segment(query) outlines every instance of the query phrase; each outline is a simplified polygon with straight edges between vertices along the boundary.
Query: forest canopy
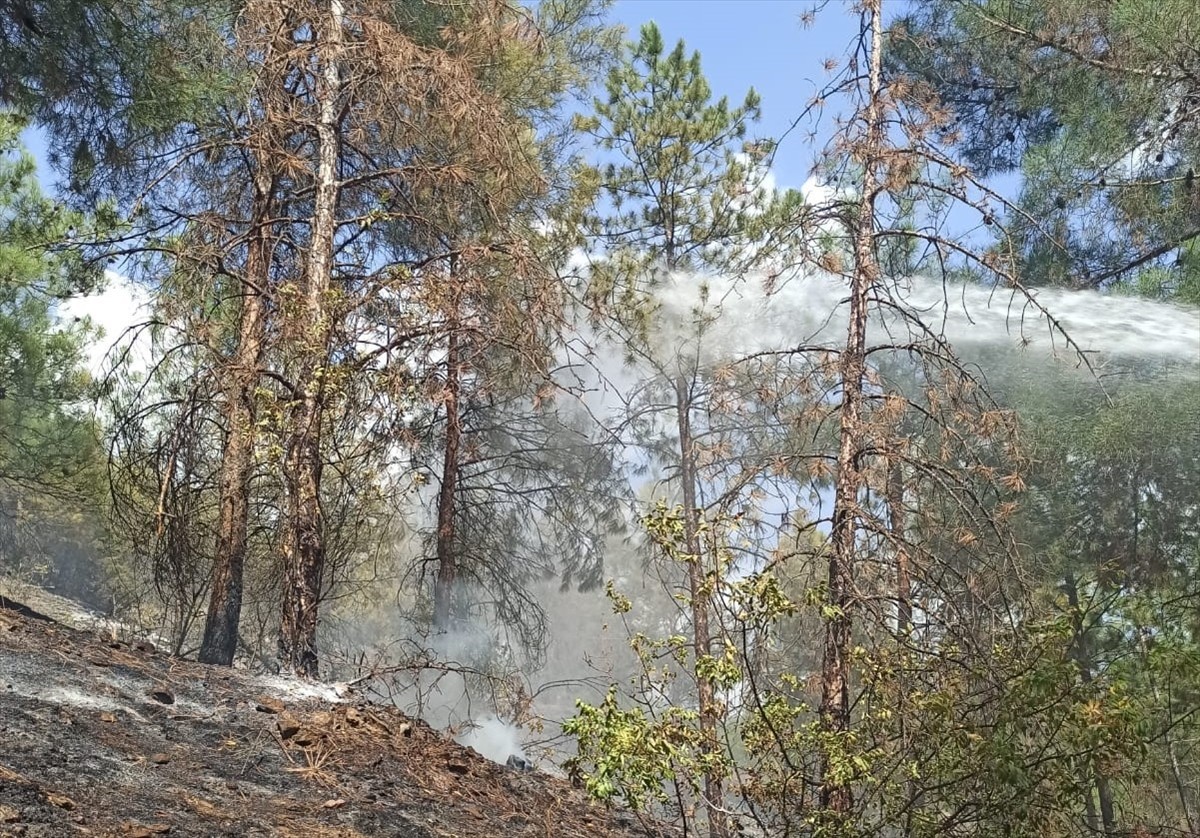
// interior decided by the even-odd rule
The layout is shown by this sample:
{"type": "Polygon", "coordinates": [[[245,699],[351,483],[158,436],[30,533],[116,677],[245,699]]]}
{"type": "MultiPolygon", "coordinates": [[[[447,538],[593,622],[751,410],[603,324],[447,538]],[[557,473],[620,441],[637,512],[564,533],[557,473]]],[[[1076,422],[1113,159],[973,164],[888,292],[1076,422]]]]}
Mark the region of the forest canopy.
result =
{"type": "Polygon", "coordinates": [[[765,134],[760,92],[714,90],[699,52],[653,21],[629,32],[606,0],[221,0],[0,0],[0,568],[6,577],[55,588],[202,663],[346,680],[452,731],[485,718],[519,736],[528,759],[566,773],[589,792],[712,837],[1200,835],[1200,52],[1200,17],[1192,0],[944,0],[796,5],[796,32],[835,19],[852,35],[839,56],[777,68],[811,91],[780,137],[765,134]],[[101,336],[92,320],[106,284],[133,300],[118,332],[101,336]],[[804,161],[806,184],[778,183],[784,161],[804,161]],[[30,140],[51,165],[40,183],[30,140]]]}

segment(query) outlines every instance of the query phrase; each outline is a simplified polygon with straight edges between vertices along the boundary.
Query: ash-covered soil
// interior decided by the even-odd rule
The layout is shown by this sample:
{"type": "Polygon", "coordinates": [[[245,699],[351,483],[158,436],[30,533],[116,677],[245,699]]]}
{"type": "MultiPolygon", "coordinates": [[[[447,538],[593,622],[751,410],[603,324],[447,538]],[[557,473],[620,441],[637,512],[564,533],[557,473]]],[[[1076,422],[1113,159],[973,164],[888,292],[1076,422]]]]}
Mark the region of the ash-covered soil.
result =
{"type": "Polygon", "coordinates": [[[172,658],[144,642],[131,644],[61,624],[9,597],[0,602],[0,836],[47,838],[80,835],[150,838],[157,836],[247,836],[442,838],[676,836],[678,832],[634,815],[597,806],[563,780],[496,765],[396,710],[337,694],[327,686],[269,677],[172,658]]]}

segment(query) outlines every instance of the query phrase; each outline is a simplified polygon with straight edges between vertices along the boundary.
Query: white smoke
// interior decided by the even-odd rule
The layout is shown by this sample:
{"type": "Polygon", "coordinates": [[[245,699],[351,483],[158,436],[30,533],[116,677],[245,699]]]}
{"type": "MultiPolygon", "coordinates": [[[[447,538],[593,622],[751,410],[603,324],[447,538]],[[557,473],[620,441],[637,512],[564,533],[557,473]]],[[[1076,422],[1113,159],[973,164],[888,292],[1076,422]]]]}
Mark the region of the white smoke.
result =
{"type": "MultiPolygon", "coordinates": [[[[831,274],[810,273],[772,287],[765,276],[752,275],[741,279],[678,273],[654,291],[657,310],[645,355],[631,361],[620,345],[582,323],[564,355],[560,383],[578,397],[562,397],[560,407],[587,410],[605,435],[634,400],[631,394],[651,379],[669,375],[680,365],[703,368],[734,362],[751,354],[819,347],[836,350],[844,345],[849,293],[844,280],[831,274]]],[[[867,342],[877,344],[909,341],[909,323],[895,311],[902,307],[933,334],[984,365],[1008,363],[1015,348],[1034,366],[1055,365],[1068,370],[1079,365],[1075,351],[1041,311],[1018,292],[967,285],[946,286],[926,277],[911,277],[888,281],[876,290],[867,342]]],[[[1200,311],[1180,306],[1086,291],[1044,289],[1033,292],[1036,300],[1094,364],[1109,358],[1168,361],[1200,368],[1200,311]]],[[[496,715],[496,707],[461,672],[433,667],[393,698],[402,708],[417,713],[434,727],[449,730],[458,742],[499,764],[543,750],[538,740],[496,715]]],[[[547,585],[545,596],[553,625],[569,639],[550,652],[550,663],[542,672],[526,674],[541,684],[565,683],[563,694],[535,694],[537,713],[549,722],[571,713],[567,692],[579,689],[598,673],[596,661],[611,658],[619,670],[627,664],[622,638],[601,636],[612,615],[601,595],[565,597],[547,585]]],[[[471,669],[484,668],[495,652],[496,637],[483,628],[464,626],[460,630],[424,639],[438,660],[471,669]]],[[[653,481],[657,475],[650,460],[629,443],[623,456],[632,473],[642,467],[640,481],[653,481]]]]}
{"type": "MultiPolygon", "coordinates": [[[[901,307],[917,317],[925,327],[957,348],[1022,348],[1047,359],[1074,355],[1076,348],[1088,355],[1168,360],[1188,364],[1200,364],[1200,311],[1177,305],[1129,297],[1117,297],[1090,290],[1039,289],[1031,292],[1035,304],[1018,291],[970,285],[945,285],[924,277],[909,277],[883,283],[876,291],[867,342],[880,343],[903,339],[908,328],[896,310],[901,307]]],[[[705,366],[759,352],[785,351],[799,346],[837,348],[845,341],[849,291],[843,279],[829,274],[809,274],[790,280],[769,294],[764,276],[751,276],[741,280],[678,273],[659,291],[661,339],[655,351],[662,362],[684,358],[705,366]]]]}
{"type": "Polygon", "coordinates": [[[525,761],[526,755],[522,748],[521,730],[516,727],[501,720],[494,715],[488,715],[476,721],[465,731],[456,738],[457,743],[471,748],[484,757],[499,764],[505,764],[513,755],[525,761]]]}

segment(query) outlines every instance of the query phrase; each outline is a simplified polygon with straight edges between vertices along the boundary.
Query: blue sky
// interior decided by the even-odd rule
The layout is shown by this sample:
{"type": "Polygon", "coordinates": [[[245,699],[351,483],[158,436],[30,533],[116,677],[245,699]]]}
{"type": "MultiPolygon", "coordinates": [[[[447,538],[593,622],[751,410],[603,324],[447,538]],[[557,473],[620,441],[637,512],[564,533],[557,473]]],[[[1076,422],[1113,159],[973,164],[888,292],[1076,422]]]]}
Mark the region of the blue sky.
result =
{"type": "MultiPolygon", "coordinates": [[[[814,7],[814,0],[617,0],[612,10],[612,21],[625,25],[630,40],[636,39],[641,25],[654,20],[669,47],[682,38],[690,50],[699,50],[704,72],[716,96],[727,95],[733,103],[741,100],[748,88],[754,87],[762,97],[763,119],[755,128],[759,136],[780,138],[804,111],[814,94],[829,82],[830,74],[823,68],[827,59],[834,59],[839,71],[859,31],[860,17],[849,0],[829,0],[806,28],[800,17],[814,7]]],[[[814,164],[834,130],[833,110],[841,106],[834,98],[820,123],[803,121],[783,140],[772,166],[778,188],[804,187],[814,164]]],[[[942,232],[965,237],[985,235],[977,212],[957,205],[949,217],[955,226],[942,232]]],[[[1015,175],[993,177],[989,185],[1005,194],[1015,195],[1021,180],[1015,175]]],[[[893,16],[911,7],[911,0],[884,0],[885,25],[893,16]]]]}
{"type": "MultiPolygon", "coordinates": [[[[822,65],[826,58],[841,58],[858,29],[858,16],[852,13],[849,2],[830,1],[808,29],[801,25],[801,15],[814,6],[812,0],[618,0],[613,9],[613,20],[626,26],[633,40],[644,22],[655,21],[669,47],[682,38],[690,50],[700,50],[703,68],[715,95],[728,95],[732,101],[739,101],[751,85],[763,96],[763,118],[757,127],[759,135],[776,137],[786,131],[827,77],[822,65]]],[[[817,149],[806,136],[813,126],[803,125],[785,141],[776,158],[774,170],[780,187],[799,187],[807,180],[817,149]]],[[[899,8],[899,2],[887,4],[899,8]]]]}

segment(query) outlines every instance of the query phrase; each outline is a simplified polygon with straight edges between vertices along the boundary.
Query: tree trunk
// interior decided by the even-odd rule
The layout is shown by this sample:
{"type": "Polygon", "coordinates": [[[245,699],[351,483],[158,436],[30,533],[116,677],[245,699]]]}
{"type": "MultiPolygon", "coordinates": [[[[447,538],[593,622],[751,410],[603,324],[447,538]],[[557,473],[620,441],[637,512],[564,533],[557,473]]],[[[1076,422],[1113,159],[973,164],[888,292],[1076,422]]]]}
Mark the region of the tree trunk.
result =
{"type": "Polygon", "coordinates": [[[451,608],[458,569],[456,550],[455,508],[462,435],[462,418],[460,412],[461,368],[460,337],[458,333],[457,314],[458,300],[452,302],[456,312],[450,321],[450,331],[447,344],[445,393],[443,397],[446,415],[446,430],[442,476],[438,499],[436,555],[438,565],[434,591],[434,606],[433,623],[435,630],[442,632],[450,630],[451,608]]]}
{"type": "MultiPolygon", "coordinates": [[[[690,425],[691,411],[690,382],[681,374],[676,381],[677,412],[683,503],[684,544],[689,556],[687,566],[693,630],[693,648],[696,662],[711,655],[711,638],[709,622],[709,594],[705,589],[705,566],[699,532],[694,444],[690,425]]],[[[717,728],[719,714],[712,680],[696,674],[702,755],[715,754],[719,751],[717,728]]],[[[728,834],[723,813],[723,782],[719,774],[709,771],[704,776],[704,791],[711,838],[724,838],[728,834]]]]}
{"type": "Polygon", "coordinates": [[[903,639],[907,638],[912,630],[912,588],[909,563],[909,557],[905,540],[905,534],[907,525],[904,504],[904,483],[902,461],[896,456],[889,463],[886,497],[889,521],[889,527],[894,543],[896,570],[897,636],[903,639]]]}
{"type": "MultiPolygon", "coordinates": [[[[1078,584],[1073,574],[1068,574],[1064,584],[1069,606],[1072,610],[1074,629],[1074,654],[1082,684],[1086,686],[1092,684],[1093,676],[1085,628],[1078,595],[1078,584]]],[[[1101,826],[1105,835],[1115,834],[1117,830],[1114,802],[1109,781],[1097,760],[1092,759],[1092,777],[1100,807],[1099,813],[1101,826]]],[[[1096,814],[1094,802],[1090,789],[1087,796],[1086,805],[1090,826],[1094,831],[1096,814]]]]}
{"type": "Polygon", "coordinates": [[[866,132],[857,151],[863,165],[862,192],[853,234],[854,272],[851,278],[847,340],[841,358],[841,395],[838,450],[828,572],[829,614],[825,620],[821,677],[820,727],[829,742],[820,755],[820,805],[833,825],[842,823],[853,807],[853,789],[840,749],[851,724],[850,674],[853,590],[858,522],[858,498],[864,482],[859,456],[863,446],[862,427],[866,357],[866,328],[870,289],[878,282],[879,270],[874,251],[875,204],[878,187],[877,169],[883,145],[881,56],[882,30],[878,0],[863,4],[870,14],[871,38],[868,100],[861,117],[866,132]]]}
{"type": "MultiPolygon", "coordinates": [[[[903,465],[899,455],[889,457],[885,496],[888,513],[888,524],[893,544],[895,567],[896,628],[895,633],[897,643],[903,645],[909,641],[912,633],[912,595],[908,553],[906,539],[907,518],[904,503],[904,480],[903,465]]],[[[914,821],[923,801],[920,787],[913,778],[906,782],[907,797],[902,834],[908,836],[914,834],[914,821]]],[[[897,698],[899,705],[896,709],[901,746],[906,749],[911,745],[906,722],[906,693],[903,685],[897,698]]]]}
{"type": "Polygon", "coordinates": [[[1104,835],[1114,835],[1118,833],[1112,790],[1108,779],[1097,763],[1095,767],[1095,779],[1098,797],[1100,804],[1100,811],[1104,835]]]}
{"type": "Polygon", "coordinates": [[[270,221],[273,205],[274,181],[259,166],[255,173],[255,185],[241,302],[238,342],[227,369],[228,383],[225,399],[224,419],[227,431],[218,483],[219,516],[213,568],[211,574],[211,597],[198,658],[203,663],[231,665],[236,651],[242,601],[244,566],[247,549],[250,483],[252,474],[256,436],[255,388],[264,347],[267,319],[264,295],[270,275],[270,221]]]}
{"type": "Polygon", "coordinates": [[[330,0],[328,20],[313,27],[318,30],[316,51],[321,77],[316,81],[319,112],[317,127],[317,167],[301,322],[309,330],[303,335],[298,327],[292,335],[299,359],[284,466],[287,530],[283,543],[284,584],[279,656],[283,666],[302,676],[316,677],[318,669],[316,635],[325,553],[324,533],[320,496],[322,466],[321,431],[328,365],[328,347],[332,327],[328,296],[331,287],[336,215],[339,190],[337,166],[340,153],[338,113],[344,11],[341,0],[330,0]]]}
{"type": "Polygon", "coordinates": [[[1098,812],[1096,808],[1095,797],[1092,787],[1090,785],[1086,788],[1085,805],[1085,817],[1089,834],[1098,834],[1100,831],[1100,821],[1098,812]]]}

